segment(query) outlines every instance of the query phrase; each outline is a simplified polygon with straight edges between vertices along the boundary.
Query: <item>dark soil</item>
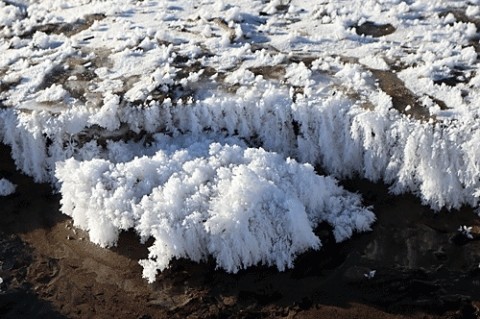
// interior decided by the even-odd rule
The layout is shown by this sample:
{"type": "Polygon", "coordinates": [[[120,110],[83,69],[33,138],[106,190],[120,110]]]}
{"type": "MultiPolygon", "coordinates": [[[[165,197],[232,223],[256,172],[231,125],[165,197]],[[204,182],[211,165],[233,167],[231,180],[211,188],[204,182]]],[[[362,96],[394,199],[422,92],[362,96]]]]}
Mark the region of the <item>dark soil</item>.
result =
{"type": "MultiPolygon", "coordinates": [[[[410,115],[417,119],[425,119],[429,118],[429,111],[417,101],[418,98],[406,87],[402,80],[400,80],[396,74],[389,71],[371,69],[370,71],[376,79],[380,89],[390,95],[395,109],[404,114],[410,115]]],[[[443,109],[445,108],[445,103],[440,101],[443,109]]]]}
{"type": "Polygon", "coordinates": [[[471,209],[436,214],[423,206],[411,195],[389,196],[386,186],[359,180],[344,181],[345,188],[363,193],[366,205],[372,205],[378,219],[372,232],[358,235],[342,244],[335,244],[328,226],[321,225],[316,233],[322,238],[323,246],[319,252],[310,251],[299,256],[293,269],[280,273],[274,268],[254,267],[234,275],[215,269],[213,261],[199,264],[184,260],[177,260],[150,285],[141,278],[141,268],[136,261],[147,256],[147,245],[140,245],[135,233],[126,233],[121,236],[118,248],[107,250],[91,244],[84,233],[71,227],[71,220],[59,212],[60,197],[53,194],[49,185],[34,184],[31,179],[15,171],[7,146],[0,147],[0,176],[8,178],[18,186],[16,194],[0,198],[2,217],[0,221],[0,275],[2,279],[0,298],[0,317],[7,318],[362,318],[476,318],[480,299],[480,242],[476,233],[480,223],[471,209]],[[463,238],[457,230],[460,225],[476,226],[472,229],[473,239],[463,238]],[[372,270],[376,271],[372,279],[365,276],[372,270]]]}
{"type": "Polygon", "coordinates": [[[393,33],[396,31],[395,27],[390,24],[377,24],[373,22],[369,21],[367,21],[360,25],[356,26],[355,27],[356,33],[359,35],[363,35],[375,37],[380,37],[388,35],[393,33]]]}

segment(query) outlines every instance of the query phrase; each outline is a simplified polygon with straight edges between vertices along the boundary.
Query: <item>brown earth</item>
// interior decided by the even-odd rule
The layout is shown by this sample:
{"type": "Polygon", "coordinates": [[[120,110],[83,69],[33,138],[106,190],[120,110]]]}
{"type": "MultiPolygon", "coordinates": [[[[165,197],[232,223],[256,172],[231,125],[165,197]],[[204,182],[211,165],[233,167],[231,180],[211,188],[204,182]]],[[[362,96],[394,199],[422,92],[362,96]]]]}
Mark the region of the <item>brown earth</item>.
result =
{"type": "Polygon", "coordinates": [[[272,268],[254,267],[234,275],[216,269],[212,261],[198,264],[183,260],[174,261],[169,269],[159,275],[156,282],[150,285],[141,278],[141,268],[136,261],[147,256],[147,245],[140,245],[135,234],[127,232],[121,236],[118,248],[110,250],[100,248],[90,243],[83,232],[74,229],[69,218],[59,212],[60,195],[53,195],[49,185],[34,184],[31,179],[15,171],[8,147],[0,146],[0,177],[5,177],[18,185],[16,194],[0,198],[1,215],[0,224],[0,276],[3,280],[0,296],[0,318],[362,318],[477,318],[480,301],[480,244],[475,226],[472,232],[474,239],[468,239],[456,231],[460,225],[480,226],[477,216],[469,209],[453,212],[434,213],[422,205],[411,195],[389,196],[386,186],[357,180],[343,182],[346,188],[361,192],[367,205],[372,205],[378,219],[372,232],[358,235],[342,244],[335,244],[328,227],[323,225],[316,230],[324,245],[320,251],[304,253],[297,258],[295,268],[281,273],[272,268]],[[376,269],[375,277],[368,279],[365,275],[376,269]]]}

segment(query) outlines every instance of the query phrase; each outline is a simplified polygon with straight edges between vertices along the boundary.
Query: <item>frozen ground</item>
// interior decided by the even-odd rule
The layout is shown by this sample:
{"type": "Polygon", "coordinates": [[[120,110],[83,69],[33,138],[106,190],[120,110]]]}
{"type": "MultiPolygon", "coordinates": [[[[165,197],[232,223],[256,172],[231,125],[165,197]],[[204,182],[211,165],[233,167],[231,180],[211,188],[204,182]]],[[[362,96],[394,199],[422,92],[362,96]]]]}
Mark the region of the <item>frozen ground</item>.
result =
{"type": "MultiPolygon", "coordinates": [[[[205,172],[213,180],[206,190],[207,196],[194,202],[208,211],[198,211],[184,203],[172,208],[177,223],[186,226],[183,218],[215,212],[211,205],[219,202],[216,188],[226,192],[225,203],[233,196],[245,205],[260,205],[259,216],[247,217],[241,214],[240,221],[273,223],[262,199],[283,211],[302,219],[310,204],[301,197],[322,199],[332,193],[341,191],[350,220],[355,220],[355,212],[368,212],[359,206],[358,196],[337,189],[334,182],[321,193],[314,188],[298,191],[299,178],[284,167],[307,168],[287,158],[310,164],[337,178],[356,176],[387,183],[394,194],[411,192],[435,210],[457,208],[467,204],[477,209],[480,193],[480,110],[479,36],[480,14],[478,1],[351,1],[317,2],[312,6],[311,1],[237,1],[233,4],[216,1],[18,1],[0,1],[0,49],[0,138],[12,148],[12,155],[18,168],[40,182],[46,181],[56,184],[63,196],[63,211],[73,216],[76,224],[93,234],[98,233],[87,221],[91,211],[110,207],[110,202],[121,206],[98,216],[108,239],[93,240],[104,245],[113,244],[116,231],[137,226],[142,215],[136,207],[170,186],[163,174],[179,178],[193,179],[172,150],[191,156],[186,163],[206,162],[205,172]],[[149,175],[155,181],[138,194],[127,194],[118,203],[115,196],[134,173],[139,160],[146,167],[154,166],[159,155],[165,163],[149,175]],[[237,161],[213,164],[218,158],[207,153],[219,141],[224,149],[238,148],[237,161]],[[240,196],[239,187],[248,192],[258,181],[272,185],[260,190],[258,198],[240,196]],[[105,167],[102,178],[119,180],[105,190],[94,162],[105,167]],[[247,178],[234,172],[256,160],[260,162],[247,178]],[[242,181],[233,183],[231,177],[219,175],[219,170],[225,170],[242,181]],[[173,146],[157,144],[166,136],[172,137],[173,146]],[[284,199],[292,197],[295,209],[287,208],[284,199]],[[87,191],[80,195],[70,190],[84,187],[87,191]],[[98,198],[98,202],[86,202],[86,196],[98,198]],[[120,215],[128,216],[123,225],[120,215]]],[[[250,252],[234,251],[242,257],[230,268],[221,257],[217,264],[231,270],[258,262],[270,264],[284,252],[280,268],[291,265],[291,258],[308,247],[317,248],[320,242],[312,237],[299,246],[287,235],[297,219],[273,233],[290,243],[278,251],[265,248],[269,257],[246,257],[250,252]]],[[[197,260],[207,252],[215,255],[212,243],[216,238],[198,235],[205,241],[196,258],[192,253],[178,252],[161,256],[187,256],[197,260]]],[[[310,232],[322,219],[306,218],[300,229],[310,232]]],[[[303,182],[333,180],[319,176],[310,168],[303,182]]],[[[173,242],[180,246],[189,241],[170,233],[162,243],[173,242]]],[[[373,220],[370,214],[351,230],[366,230],[373,220]]],[[[184,196],[203,196],[200,181],[184,196]]],[[[209,232],[208,222],[200,218],[200,232],[209,232]]],[[[152,246],[151,260],[158,260],[156,245],[152,246]]],[[[147,226],[159,228],[158,216],[147,226]]],[[[188,187],[182,184],[172,188],[177,191],[188,187]]],[[[339,222],[332,217],[328,222],[335,226],[339,222]]],[[[335,216],[335,210],[328,209],[325,214],[335,216]]],[[[145,235],[160,238],[150,230],[145,235]]]]}
{"type": "Polygon", "coordinates": [[[32,179],[16,171],[6,146],[0,145],[0,166],[0,172],[17,185],[16,193],[11,196],[0,197],[2,216],[0,220],[0,276],[3,280],[0,296],[0,317],[8,319],[31,318],[110,318],[164,318],[305,318],[414,319],[476,318],[480,304],[479,281],[480,222],[469,208],[453,213],[435,214],[411,195],[389,195],[386,186],[358,180],[342,182],[347,188],[361,193],[366,204],[374,206],[377,217],[373,230],[337,244],[328,224],[324,223],[314,231],[322,241],[322,248],[317,251],[310,250],[296,257],[294,268],[279,272],[275,267],[253,266],[234,274],[217,269],[213,257],[202,263],[192,262],[183,258],[172,260],[169,267],[157,275],[155,283],[149,284],[142,277],[142,269],[137,260],[148,258],[148,245],[141,245],[134,231],[119,233],[118,247],[104,249],[86,240],[86,232],[72,226],[72,220],[59,211],[60,194],[53,194],[49,184],[34,184],[32,179]],[[458,231],[459,225],[471,225],[471,240],[458,231]],[[374,270],[376,275],[367,277],[374,270]]]}

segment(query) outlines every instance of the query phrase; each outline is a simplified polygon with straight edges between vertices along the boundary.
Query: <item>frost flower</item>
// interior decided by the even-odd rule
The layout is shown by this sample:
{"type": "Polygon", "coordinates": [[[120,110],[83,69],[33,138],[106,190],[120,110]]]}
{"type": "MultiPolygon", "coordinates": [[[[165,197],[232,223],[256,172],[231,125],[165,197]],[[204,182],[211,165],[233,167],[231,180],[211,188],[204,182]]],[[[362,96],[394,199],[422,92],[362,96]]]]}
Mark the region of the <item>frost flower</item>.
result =
{"type": "Polygon", "coordinates": [[[339,186],[333,178],[317,175],[311,165],[300,163],[261,149],[246,148],[236,145],[224,145],[206,140],[195,143],[185,148],[178,147],[179,143],[174,141],[163,146],[151,157],[146,156],[122,163],[114,163],[101,159],[81,162],[71,158],[57,166],[56,175],[61,184],[62,212],[73,217],[75,225],[89,232],[92,241],[102,246],[115,245],[120,231],[134,228],[144,241],[153,236],[154,241],[149,250],[149,258],[140,262],[144,269],[144,277],[151,282],[155,280],[157,272],[165,269],[173,258],[188,258],[198,262],[213,255],[218,267],[234,273],[243,268],[258,264],[274,265],[280,270],[293,267],[295,256],[309,249],[320,249],[321,241],[314,233],[314,229],[321,221],[332,225],[335,239],[339,242],[351,237],[354,232],[368,231],[375,218],[374,214],[362,206],[359,195],[348,192],[339,186]]]}
{"type": "Polygon", "coordinates": [[[369,271],[370,272],[364,274],[364,276],[368,279],[373,279],[375,277],[376,271],[377,270],[373,270],[369,271]]]}
{"type": "Polygon", "coordinates": [[[471,226],[467,226],[463,225],[464,226],[460,226],[458,230],[460,233],[469,239],[473,239],[473,235],[471,234],[472,228],[471,226]]]}
{"type": "Polygon", "coordinates": [[[15,185],[6,179],[5,178],[1,178],[3,179],[0,179],[0,196],[6,196],[10,195],[14,193],[16,188],[16,185],[15,185]]]}

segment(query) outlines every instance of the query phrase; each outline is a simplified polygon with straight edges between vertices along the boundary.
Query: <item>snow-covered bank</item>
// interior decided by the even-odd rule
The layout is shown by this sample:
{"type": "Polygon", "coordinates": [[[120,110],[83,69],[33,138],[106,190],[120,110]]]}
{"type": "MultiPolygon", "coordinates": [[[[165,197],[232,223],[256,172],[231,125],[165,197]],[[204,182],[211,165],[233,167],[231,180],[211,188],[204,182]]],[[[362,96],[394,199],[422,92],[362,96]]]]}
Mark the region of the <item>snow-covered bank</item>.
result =
{"type": "MultiPolygon", "coordinates": [[[[246,162],[229,164],[248,166],[245,154],[255,153],[256,146],[279,155],[262,155],[278,162],[272,169],[289,182],[289,174],[284,173],[288,157],[320,167],[339,179],[355,175],[390,184],[393,193],[413,192],[434,210],[458,208],[463,205],[477,207],[480,194],[480,84],[478,28],[480,24],[478,1],[346,1],[311,5],[310,1],[238,1],[234,5],[216,1],[201,1],[196,4],[185,1],[112,1],[17,1],[0,5],[0,48],[4,54],[0,58],[0,140],[12,147],[12,155],[18,168],[38,181],[50,181],[64,194],[64,212],[73,215],[76,223],[90,232],[94,241],[104,245],[114,243],[117,230],[136,226],[140,216],[133,217],[141,198],[132,193],[128,204],[126,224],[122,226],[117,218],[96,212],[111,204],[80,202],[90,198],[73,192],[67,169],[89,170],[85,177],[70,172],[85,184],[76,186],[88,190],[96,173],[94,166],[105,167],[105,174],[129,175],[128,169],[135,170],[138,156],[149,168],[158,154],[168,158],[183,149],[193,162],[202,155],[209,166],[216,157],[208,154],[208,145],[233,136],[240,145],[236,156],[246,162]],[[171,135],[174,151],[158,146],[158,133],[171,135]],[[105,222],[106,234],[88,223],[95,211],[105,222]],[[178,141],[191,139],[202,144],[202,152],[178,141]]],[[[288,265],[295,254],[315,243],[311,242],[292,250],[278,263],[266,252],[249,261],[245,260],[232,266],[219,264],[228,269],[259,262],[288,265]]],[[[151,267],[162,269],[173,256],[187,256],[198,260],[208,254],[220,254],[203,243],[195,256],[191,251],[167,252],[162,263],[151,267]]],[[[221,195],[212,193],[212,198],[205,198],[202,205],[210,207],[213,197],[221,195]]],[[[250,180],[266,178],[259,169],[250,180]]],[[[151,187],[162,189],[164,181],[157,180],[151,187]]],[[[351,213],[358,210],[358,202],[352,202],[351,213]]],[[[276,204],[280,211],[286,207],[281,201],[276,204]]],[[[287,195],[293,191],[277,186],[287,195]]],[[[186,174],[181,166],[176,174],[186,174]]]]}

